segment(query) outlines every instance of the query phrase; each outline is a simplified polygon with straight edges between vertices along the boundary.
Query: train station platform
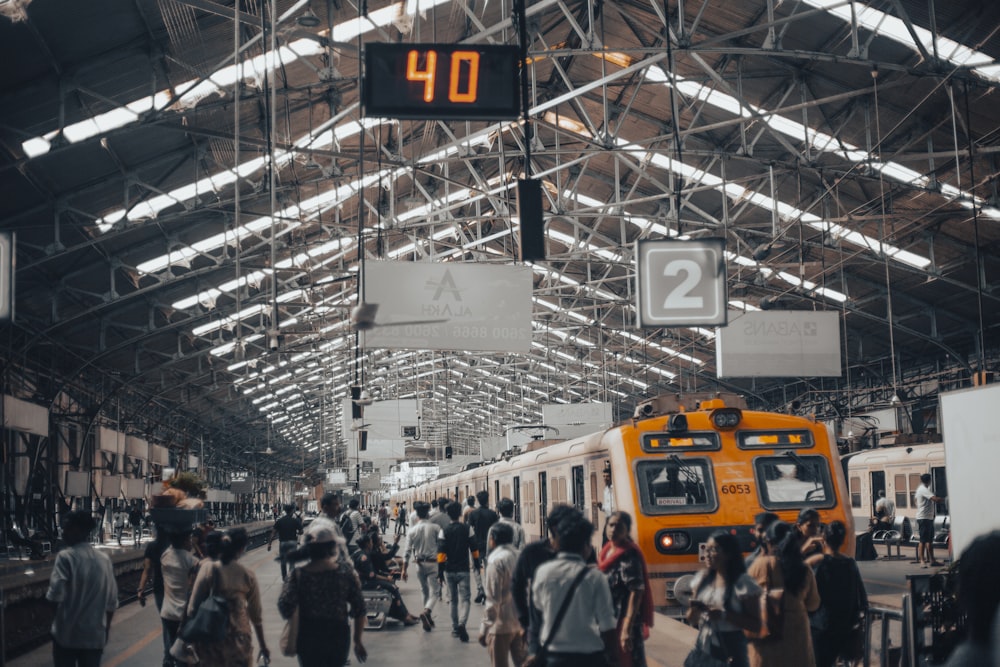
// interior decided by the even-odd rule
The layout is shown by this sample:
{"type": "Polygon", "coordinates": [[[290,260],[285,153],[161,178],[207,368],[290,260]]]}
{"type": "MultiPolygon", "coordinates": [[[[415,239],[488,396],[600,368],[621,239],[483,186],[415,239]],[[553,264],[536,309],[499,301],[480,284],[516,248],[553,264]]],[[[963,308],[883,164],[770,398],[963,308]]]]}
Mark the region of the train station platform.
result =
{"type": "MultiPolygon", "coordinates": [[[[383,629],[365,631],[365,642],[369,655],[368,664],[383,666],[402,666],[435,664],[468,667],[489,667],[487,651],[475,640],[483,608],[473,603],[468,625],[472,640],[466,644],[451,636],[448,605],[439,603],[435,610],[436,628],[430,633],[424,632],[420,625],[407,627],[391,622],[383,629]]],[[[103,667],[157,667],[161,664],[163,645],[159,620],[154,604],[141,607],[135,603],[124,605],[116,612],[102,663],[103,667]]],[[[275,667],[291,667],[298,664],[297,659],[280,656],[279,639],[284,623],[275,606],[282,587],[279,564],[275,560],[275,550],[255,549],[243,556],[241,562],[256,573],[261,588],[265,635],[271,652],[271,665],[275,667]]],[[[651,667],[680,667],[695,640],[695,630],[673,619],[658,615],[647,644],[647,653],[651,667]]],[[[7,662],[8,667],[39,667],[51,665],[51,644],[47,644],[7,662]]],[[[420,612],[420,591],[415,576],[407,582],[400,582],[404,600],[411,611],[420,612]]],[[[352,653],[352,665],[358,664],[352,653]]]]}

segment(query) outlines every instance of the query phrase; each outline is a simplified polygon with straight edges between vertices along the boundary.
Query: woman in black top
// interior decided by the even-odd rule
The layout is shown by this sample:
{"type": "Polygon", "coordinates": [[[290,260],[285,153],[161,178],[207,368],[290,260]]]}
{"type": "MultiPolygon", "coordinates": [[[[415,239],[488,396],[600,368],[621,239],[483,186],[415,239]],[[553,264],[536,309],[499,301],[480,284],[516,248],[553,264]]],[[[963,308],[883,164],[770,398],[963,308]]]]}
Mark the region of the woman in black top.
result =
{"type": "Polygon", "coordinates": [[[863,628],[862,621],[868,605],[867,594],[857,566],[853,559],[839,552],[846,536],[846,527],[842,521],[832,521],[825,529],[825,544],[824,553],[814,570],[821,607],[810,615],[810,626],[817,667],[832,667],[839,656],[850,661],[861,657],[853,654],[859,649],[857,643],[863,628]]]}
{"type": "Polygon", "coordinates": [[[358,576],[350,565],[337,559],[334,552],[346,546],[338,545],[333,530],[319,526],[305,530],[309,562],[305,566],[295,569],[284,585],[278,600],[278,609],[283,618],[289,619],[298,607],[299,613],[299,629],[297,637],[297,653],[300,667],[339,667],[347,662],[351,644],[351,630],[348,619],[354,618],[353,639],[355,656],[362,664],[368,657],[362,640],[366,621],[365,605],[358,576]]]}

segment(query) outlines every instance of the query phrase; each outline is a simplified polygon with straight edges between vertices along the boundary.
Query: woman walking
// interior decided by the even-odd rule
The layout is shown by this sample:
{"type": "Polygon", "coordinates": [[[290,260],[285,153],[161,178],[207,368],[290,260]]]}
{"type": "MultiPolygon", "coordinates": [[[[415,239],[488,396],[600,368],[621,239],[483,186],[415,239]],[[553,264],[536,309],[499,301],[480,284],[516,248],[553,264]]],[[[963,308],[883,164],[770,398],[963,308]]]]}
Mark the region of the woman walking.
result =
{"type": "Polygon", "coordinates": [[[213,565],[200,568],[193,588],[187,616],[192,618],[201,602],[210,595],[218,595],[228,600],[229,618],[225,638],[220,642],[197,644],[195,648],[202,667],[250,667],[254,663],[252,627],[260,647],[260,653],[269,659],[270,653],[264,639],[259,588],[255,574],[237,562],[244,552],[248,541],[247,531],[241,527],[226,531],[222,539],[219,561],[213,565]]]}
{"type": "Polygon", "coordinates": [[[631,538],[632,517],[627,513],[618,511],[610,514],[605,525],[605,536],[607,540],[601,550],[598,559],[598,567],[608,578],[618,619],[617,629],[618,667],[646,667],[644,639],[653,623],[653,604],[646,564],[640,549],[631,538]]]}
{"type": "Polygon", "coordinates": [[[748,667],[748,645],[744,631],[757,632],[760,626],[759,604],[760,588],[746,572],[744,562],[737,539],[726,531],[720,531],[713,534],[707,542],[705,551],[707,568],[696,574],[692,582],[692,600],[687,615],[688,622],[700,628],[698,643],[695,649],[707,652],[723,662],[728,661],[731,667],[748,667]]]}
{"type": "Polygon", "coordinates": [[[283,618],[290,619],[297,609],[299,616],[296,643],[300,667],[342,667],[347,661],[351,645],[350,617],[354,620],[353,631],[354,653],[359,662],[366,662],[367,652],[362,640],[366,621],[365,605],[358,576],[348,563],[338,559],[338,551],[346,548],[346,543],[336,537],[330,528],[322,526],[310,526],[305,532],[306,544],[304,548],[310,560],[305,566],[295,569],[285,583],[278,600],[278,608],[283,618]]]}
{"type": "Polygon", "coordinates": [[[817,610],[820,600],[813,571],[803,562],[801,534],[786,523],[780,521],[773,524],[766,532],[765,543],[768,553],[755,560],[748,573],[765,590],[784,590],[781,636],[751,641],[749,649],[751,667],[814,667],[815,663],[809,627],[808,613],[817,610]]]}

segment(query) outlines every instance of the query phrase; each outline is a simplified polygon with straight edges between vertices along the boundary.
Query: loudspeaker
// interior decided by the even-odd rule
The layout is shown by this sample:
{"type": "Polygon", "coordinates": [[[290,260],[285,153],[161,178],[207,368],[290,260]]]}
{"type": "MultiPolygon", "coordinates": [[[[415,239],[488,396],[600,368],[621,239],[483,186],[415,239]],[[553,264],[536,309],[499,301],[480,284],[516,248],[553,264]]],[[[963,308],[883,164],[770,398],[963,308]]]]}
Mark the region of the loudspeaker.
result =
{"type": "Polygon", "coordinates": [[[364,430],[359,431],[359,451],[367,451],[367,443],[368,431],[364,430]]]}
{"type": "Polygon", "coordinates": [[[517,192],[518,214],[520,221],[520,239],[521,261],[545,260],[545,248],[544,223],[542,211],[542,198],[541,181],[533,179],[519,179],[517,185],[517,192]]]}
{"type": "Polygon", "coordinates": [[[447,459],[451,459],[453,455],[453,448],[450,446],[446,446],[445,449],[445,458],[447,459]]]}
{"type": "Polygon", "coordinates": [[[351,408],[351,415],[352,419],[362,419],[363,414],[363,410],[361,405],[356,402],[360,399],[362,390],[360,386],[350,386],[351,408]]]}

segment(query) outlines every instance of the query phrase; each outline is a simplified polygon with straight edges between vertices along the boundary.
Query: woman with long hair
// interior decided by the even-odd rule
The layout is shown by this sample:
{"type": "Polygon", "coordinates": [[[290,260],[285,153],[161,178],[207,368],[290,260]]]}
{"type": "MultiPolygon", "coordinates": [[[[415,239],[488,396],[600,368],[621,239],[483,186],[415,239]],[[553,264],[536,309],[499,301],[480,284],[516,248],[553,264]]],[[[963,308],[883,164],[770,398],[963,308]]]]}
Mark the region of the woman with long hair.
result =
{"type": "Polygon", "coordinates": [[[348,563],[337,558],[338,551],[346,548],[346,543],[329,528],[321,525],[313,525],[305,530],[306,545],[302,548],[308,555],[309,563],[294,570],[285,582],[278,600],[278,608],[283,618],[289,619],[298,608],[299,614],[297,642],[297,653],[300,667],[340,667],[347,662],[352,640],[349,619],[353,618],[353,638],[355,655],[359,662],[366,662],[367,652],[362,640],[366,621],[365,605],[358,575],[348,563]]]}
{"type": "Polygon", "coordinates": [[[598,559],[598,567],[608,578],[618,619],[617,631],[618,667],[646,667],[644,639],[653,623],[653,603],[646,563],[640,550],[631,537],[632,518],[627,512],[612,512],[606,520],[605,533],[607,540],[601,550],[598,559]]]}
{"type": "Polygon", "coordinates": [[[688,622],[699,627],[699,643],[696,649],[704,651],[723,661],[729,661],[730,667],[745,667],[749,666],[746,636],[743,631],[757,632],[760,625],[759,598],[762,590],[746,572],[744,559],[737,538],[725,531],[718,531],[711,536],[706,544],[705,554],[707,567],[694,576],[692,583],[692,597],[687,616],[688,622]],[[706,637],[713,637],[713,642],[709,646],[706,637]]]}
{"type": "Polygon", "coordinates": [[[866,590],[856,563],[852,558],[839,552],[846,538],[846,525],[838,520],[826,525],[824,533],[824,552],[814,571],[821,603],[820,608],[809,617],[817,667],[832,667],[839,656],[852,662],[859,657],[856,653],[863,628],[864,615],[868,605],[866,590]]]}
{"type": "Polygon", "coordinates": [[[754,561],[748,573],[764,590],[783,590],[783,627],[778,637],[773,636],[763,639],[751,640],[749,648],[750,663],[752,667],[815,667],[808,615],[819,607],[820,600],[813,571],[803,561],[801,533],[782,521],[773,524],[767,531],[765,538],[767,553],[754,561]]]}
{"type": "Polygon", "coordinates": [[[236,561],[244,554],[248,541],[247,531],[242,528],[234,528],[226,532],[222,538],[218,563],[199,568],[188,607],[188,618],[193,618],[200,603],[210,595],[218,595],[228,600],[229,618],[225,638],[220,642],[196,644],[195,648],[202,667],[251,667],[254,661],[252,627],[260,647],[260,654],[269,658],[270,654],[264,638],[259,588],[255,574],[236,561]]]}

